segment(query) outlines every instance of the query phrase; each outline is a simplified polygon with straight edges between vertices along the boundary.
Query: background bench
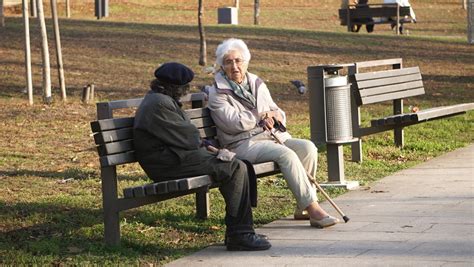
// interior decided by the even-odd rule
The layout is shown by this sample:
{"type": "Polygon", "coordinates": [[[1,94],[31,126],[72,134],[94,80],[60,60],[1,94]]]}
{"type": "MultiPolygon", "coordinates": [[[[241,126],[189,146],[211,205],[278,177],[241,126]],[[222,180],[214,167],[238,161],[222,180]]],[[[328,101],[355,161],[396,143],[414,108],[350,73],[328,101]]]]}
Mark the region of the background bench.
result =
{"type": "MultiPolygon", "coordinates": [[[[104,235],[106,244],[115,245],[120,242],[120,229],[119,212],[141,206],[166,200],[190,194],[196,194],[196,216],[203,219],[208,217],[210,212],[209,197],[208,190],[217,186],[208,175],[203,175],[191,177],[185,177],[175,180],[141,185],[124,189],[122,198],[118,193],[117,166],[137,162],[134,154],[133,135],[133,127],[134,117],[128,117],[114,118],[114,110],[139,107],[142,98],[97,103],[97,121],[90,122],[100,161],[101,171],[104,223],[104,235]]],[[[191,102],[191,109],[185,110],[191,121],[199,130],[202,138],[213,139],[216,135],[216,130],[208,109],[204,105],[204,94],[191,94],[183,97],[182,102],[191,102]]],[[[273,161],[254,165],[255,172],[258,178],[279,173],[278,167],[273,161]]]]}
{"type": "Polygon", "coordinates": [[[362,162],[362,137],[390,130],[394,130],[394,142],[399,148],[404,146],[404,127],[424,122],[458,115],[474,108],[474,102],[441,107],[424,108],[416,112],[404,112],[404,99],[421,95],[425,93],[422,77],[419,67],[403,68],[402,58],[379,60],[340,64],[309,66],[307,70],[308,76],[308,87],[310,94],[310,108],[311,140],[318,145],[325,145],[327,150],[327,164],[328,174],[327,183],[321,186],[335,186],[350,189],[358,187],[358,181],[345,181],[344,166],[343,144],[351,144],[352,162],[362,162]],[[382,102],[388,102],[392,104],[392,111],[380,118],[369,117],[370,126],[361,124],[361,108],[370,116],[371,105],[382,102]],[[338,113],[338,124],[334,124],[329,127],[328,117],[338,113]],[[327,138],[330,130],[333,139],[327,138]],[[330,90],[332,98],[328,97],[330,90]],[[334,79],[339,82],[334,83],[334,79]]]}
{"type": "Polygon", "coordinates": [[[402,20],[406,16],[410,16],[410,7],[402,7],[397,4],[369,4],[367,5],[348,5],[347,8],[339,9],[339,18],[341,22],[341,25],[347,25],[348,31],[352,31],[353,26],[359,24],[365,24],[363,25],[372,24],[387,24],[396,23],[396,31],[397,35],[399,34],[400,22],[411,22],[411,20],[402,20]],[[389,20],[389,18],[396,18],[396,20],[394,21],[389,20]],[[369,21],[366,19],[374,19],[369,21]]]}
{"type": "Polygon", "coordinates": [[[354,63],[353,67],[349,67],[352,95],[353,99],[352,110],[352,120],[354,136],[360,139],[351,145],[352,149],[352,161],[358,162],[362,162],[362,144],[361,137],[389,130],[394,130],[394,144],[399,147],[404,147],[404,140],[403,129],[408,126],[437,119],[445,118],[466,113],[468,111],[474,109],[474,103],[467,103],[448,106],[428,108],[413,112],[404,113],[404,108],[403,99],[425,94],[422,76],[419,67],[403,68],[402,59],[393,59],[358,62],[354,63]],[[371,118],[371,126],[367,127],[361,126],[360,109],[368,105],[387,101],[391,101],[393,113],[382,118],[371,118]],[[369,72],[362,72],[373,67],[387,67],[390,69],[381,71],[369,72]]]}

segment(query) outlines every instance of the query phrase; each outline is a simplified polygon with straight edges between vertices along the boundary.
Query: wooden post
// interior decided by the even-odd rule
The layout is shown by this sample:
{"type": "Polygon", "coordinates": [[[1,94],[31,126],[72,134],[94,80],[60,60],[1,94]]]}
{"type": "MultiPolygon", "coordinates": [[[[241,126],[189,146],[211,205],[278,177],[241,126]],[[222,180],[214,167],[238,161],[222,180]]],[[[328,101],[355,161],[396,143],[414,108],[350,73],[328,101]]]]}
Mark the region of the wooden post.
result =
{"type": "Polygon", "coordinates": [[[91,87],[89,84],[83,87],[82,96],[82,101],[84,104],[88,104],[90,99],[91,87]]]}
{"type": "Polygon", "coordinates": [[[66,0],[66,17],[69,18],[71,17],[70,6],[70,0],[66,0]]]}
{"type": "Polygon", "coordinates": [[[30,0],[30,16],[34,18],[38,17],[37,16],[37,0],[30,0]]]}
{"type": "Polygon", "coordinates": [[[61,95],[62,100],[65,101],[67,100],[64,73],[62,55],[62,51],[60,37],[59,25],[58,21],[57,8],[57,0],[51,0],[51,9],[54,28],[54,33],[56,49],[57,66],[58,70],[58,76],[60,85],[61,95]]]}
{"type": "Polygon", "coordinates": [[[43,99],[44,103],[49,104],[52,102],[51,87],[50,63],[49,58],[49,52],[47,34],[45,19],[42,0],[38,0],[37,5],[38,20],[40,25],[42,41],[42,50],[41,48],[42,53],[43,73],[43,99]]]}
{"type": "Polygon", "coordinates": [[[254,25],[259,25],[259,17],[260,11],[259,4],[259,0],[254,0],[254,25]]]}
{"type": "Polygon", "coordinates": [[[24,25],[25,43],[25,74],[27,90],[28,95],[29,105],[33,105],[33,87],[32,82],[31,59],[30,39],[29,28],[29,9],[27,0],[22,0],[22,9],[24,25]]]}
{"type": "Polygon", "coordinates": [[[4,1],[2,0],[0,0],[0,27],[4,27],[5,26],[4,13],[4,1]]]}
{"type": "Polygon", "coordinates": [[[90,85],[89,99],[90,101],[94,100],[95,96],[95,85],[93,83],[91,84],[90,85]]]}

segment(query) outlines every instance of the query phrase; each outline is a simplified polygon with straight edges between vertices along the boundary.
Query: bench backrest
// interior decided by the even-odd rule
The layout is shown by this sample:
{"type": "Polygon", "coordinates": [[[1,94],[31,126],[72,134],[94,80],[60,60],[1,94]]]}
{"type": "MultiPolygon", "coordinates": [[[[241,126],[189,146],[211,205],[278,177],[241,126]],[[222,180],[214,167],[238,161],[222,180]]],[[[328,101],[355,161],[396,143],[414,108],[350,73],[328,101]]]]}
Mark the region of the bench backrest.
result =
{"type": "MultiPolygon", "coordinates": [[[[134,153],[133,132],[134,117],[123,117],[121,118],[115,118],[101,119],[91,122],[91,127],[94,139],[100,159],[100,163],[102,167],[106,167],[135,162],[137,161],[134,153]]],[[[192,108],[185,111],[190,120],[199,130],[202,138],[213,139],[216,135],[216,129],[208,108],[192,108]]],[[[122,101],[115,101],[98,103],[98,107],[106,106],[110,111],[105,112],[112,114],[112,110],[127,107],[136,107],[141,103],[141,99],[135,99],[132,101],[128,100],[122,101]]]]}
{"type": "Polygon", "coordinates": [[[365,104],[376,103],[390,100],[401,99],[412,96],[421,95],[425,93],[423,85],[422,78],[419,67],[412,67],[410,68],[405,68],[381,71],[364,73],[358,73],[351,75],[350,80],[352,83],[352,87],[357,105],[360,106],[365,104]]]}
{"type": "Polygon", "coordinates": [[[376,17],[396,17],[398,12],[399,17],[410,16],[410,7],[401,7],[396,5],[390,4],[377,4],[375,5],[368,5],[365,7],[353,8],[356,6],[350,6],[349,8],[339,9],[339,18],[345,20],[349,17],[351,19],[371,18],[376,17]]]}

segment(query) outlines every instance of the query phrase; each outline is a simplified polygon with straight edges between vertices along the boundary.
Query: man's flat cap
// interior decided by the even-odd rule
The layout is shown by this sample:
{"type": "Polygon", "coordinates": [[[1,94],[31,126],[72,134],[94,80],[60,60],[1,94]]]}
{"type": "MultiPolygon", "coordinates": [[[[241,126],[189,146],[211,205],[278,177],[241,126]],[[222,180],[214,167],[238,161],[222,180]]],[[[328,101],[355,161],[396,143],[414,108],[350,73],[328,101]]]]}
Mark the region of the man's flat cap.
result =
{"type": "Polygon", "coordinates": [[[194,76],[194,72],[189,68],[181,63],[173,62],[163,64],[155,70],[154,74],[157,79],[162,82],[175,85],[184,85],[189,83],[193,80],[194,76]]]}

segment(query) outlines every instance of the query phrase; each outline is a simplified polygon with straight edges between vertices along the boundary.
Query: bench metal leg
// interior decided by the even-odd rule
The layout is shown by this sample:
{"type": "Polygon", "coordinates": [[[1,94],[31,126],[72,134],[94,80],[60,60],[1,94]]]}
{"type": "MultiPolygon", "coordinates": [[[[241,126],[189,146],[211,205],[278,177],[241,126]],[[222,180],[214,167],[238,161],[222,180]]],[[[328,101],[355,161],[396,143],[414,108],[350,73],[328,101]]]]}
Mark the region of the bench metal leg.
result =
{"type": "MultiPolygon", "coordinates": [[[[403,127],[399,127],[394,129],[394,142],[397,147],[403,148],[404,144],[404,132],[403,127]]],[[[395,115],[404,113],[403,112],[403,101],[402,99],[398,99],[393,101],[393,114],[395,115]]]]}
{"type": "Polygon", "coordinates": [[[119,213],[117,209],[117,182],[116,167],[115,166],[111,167],[107,167],[101,168],[102,191],[103,197],[104,228],[104,232],[105,242],[108,245],[118,245],[120,242],[120,230],[119,213]]]}
{"type": "Polygon", "coordinates": [[[352,161],[355,162],[362,163],[362,140],[360,139],[353,143],[351,143],[351,153],[352,161]]]}
{"type": "Polygon", "coordinates": [[[210,212],[209,189],[206,187],[196,193],[196,217],[200,219],[206,219],[210,216],[210,212]]]}

